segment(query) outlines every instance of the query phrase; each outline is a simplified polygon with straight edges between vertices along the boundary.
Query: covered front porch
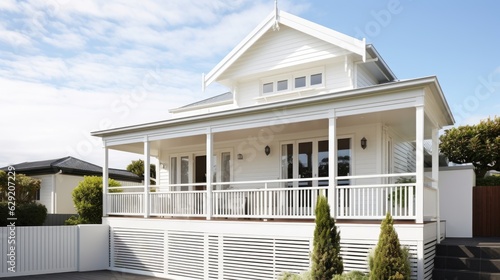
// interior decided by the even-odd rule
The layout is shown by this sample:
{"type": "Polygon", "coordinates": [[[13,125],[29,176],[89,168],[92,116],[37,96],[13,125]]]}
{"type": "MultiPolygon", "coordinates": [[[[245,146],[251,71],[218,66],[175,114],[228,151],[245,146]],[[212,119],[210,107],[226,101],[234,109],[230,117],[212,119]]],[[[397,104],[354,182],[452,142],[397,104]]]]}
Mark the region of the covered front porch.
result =
{"type": "Polygon", "coordinates": [[[363,220],[382,220],[388,211],[397,220],[406,220],[421,224],[425,221],[439,220],[438,159],[438,131],[441,126],[432,110],[425,107],[425,99],[430,105],[434,100],[425,96],[425,89],[401,92],[388,92],[384,94],[398,96],[397,100],[376,95],[366,96],[361,100],[343,99],[333,100],[324,96],[309,98],[308,102],[264,105],[258,108],[244,109],[167,121],[127,132],[128,128],[110,133],[105,137],[104,188],[103,216],[182,217],[200,217],[209,220],[219,218],[265,219],[314,219],[314,207],[320,194],[328,197],[332,216],[338,219],[363,220]],[[112,188],[107,186],[108,154],[109,148],[143,155],[145,166],[145,186],[125,186],[112,188]],[[424,139],[432,140],[432,177],[424,176],[424,139]],[[152,162],[157,166],[157,185],[150,185],[149,167],[152,162]]]}

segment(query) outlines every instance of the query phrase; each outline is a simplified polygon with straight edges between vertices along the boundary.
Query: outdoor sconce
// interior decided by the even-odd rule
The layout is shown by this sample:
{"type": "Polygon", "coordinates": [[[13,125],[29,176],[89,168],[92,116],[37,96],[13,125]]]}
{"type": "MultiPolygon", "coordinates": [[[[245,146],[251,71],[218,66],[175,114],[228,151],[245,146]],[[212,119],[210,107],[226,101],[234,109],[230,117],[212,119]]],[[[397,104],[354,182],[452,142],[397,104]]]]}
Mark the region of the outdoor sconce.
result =
{"type": "Polygon", "coordinates": [[[364,136],[361,140],[361,147],[364,149],[366,149],[367,145],[367,140],[364,136]]]}
{"type": "Polygon", "coordinates": [[[266,146],[265,149],[265,153],[267,157],[270,153],[271,151],[271,150],[269,146],[266,146]]]}
{"type": "Polygon", "coordinates": [[[237,155],[237,159],[240,160],[244,159],[243,158],[243,156],[241,153],[237,155]]]}

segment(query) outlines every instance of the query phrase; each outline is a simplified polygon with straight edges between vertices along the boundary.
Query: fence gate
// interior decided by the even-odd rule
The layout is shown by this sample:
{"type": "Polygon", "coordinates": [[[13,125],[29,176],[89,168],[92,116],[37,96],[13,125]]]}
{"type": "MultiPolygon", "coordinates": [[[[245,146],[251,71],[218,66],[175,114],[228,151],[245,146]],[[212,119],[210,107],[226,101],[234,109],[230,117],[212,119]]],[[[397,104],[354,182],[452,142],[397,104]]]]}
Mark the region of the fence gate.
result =
{"type": "Polygon", "coordinates": [[[477,186],[473,188],[473,237],[500,237],[500,186],[477,186]]]}

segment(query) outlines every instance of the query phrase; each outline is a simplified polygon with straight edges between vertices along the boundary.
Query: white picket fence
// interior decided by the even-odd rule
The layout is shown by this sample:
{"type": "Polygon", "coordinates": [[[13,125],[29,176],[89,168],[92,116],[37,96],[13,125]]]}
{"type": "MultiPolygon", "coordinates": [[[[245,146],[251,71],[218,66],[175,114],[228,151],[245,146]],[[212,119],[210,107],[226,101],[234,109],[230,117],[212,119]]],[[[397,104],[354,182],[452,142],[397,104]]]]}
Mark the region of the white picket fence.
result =
{"type": "Polygon", "coordinates": [[[105,225],[81,225],[77,226],[49,226],[27,227],[0,227],[0,277],[4,277],[82,271],[100,270],[108,268],[109,242],[108,238],[109,228],[105,225]]]}

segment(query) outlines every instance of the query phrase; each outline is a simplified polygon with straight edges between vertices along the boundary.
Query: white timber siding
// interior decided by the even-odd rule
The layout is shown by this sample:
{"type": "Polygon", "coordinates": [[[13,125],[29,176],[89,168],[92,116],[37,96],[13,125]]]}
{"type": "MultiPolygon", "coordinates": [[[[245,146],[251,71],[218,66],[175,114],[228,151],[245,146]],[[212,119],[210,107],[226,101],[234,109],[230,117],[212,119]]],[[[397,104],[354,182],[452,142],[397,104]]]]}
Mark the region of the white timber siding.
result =
{"type": "Polygon", "coordinates": [[[378,84],[378,81],[363,67],[364,66],[358,65],[356,70],[357,72],[356,76],[357,80],[356,84],[358,88],[365,87],[378,84]]]}
{"type": "Polygon", "coordinates": [[[330,44],[314,37],[292,29],[282,25],[279,31],[269,31],[265,34],[244,54],[230,67],[220,79],[239,77],[276,70],[312,62],[338,57],[347,54],[347,51],[339,47],[330,44]]]}
{"type": "Polygon", "coordinates": [[[414,144],[410,141],[402,138],[396,134],[392,133],[391,134],[393,142],[393,169],[395,173],[415,172],[416,168],[416,155],[415,148],[414,144]]]}
{"type": "Polygon", "coordinates": [[[40,192],[40,199],[38,202],[46,206],[48,214],[52,214],[56,213],[54,207],[55,206],[53,203],[55,197],[54,190],[55,183],[54,180],[54,175],[50,174],[52,175],[44,175],[32,176],[32,178],[40,179],[41,181],[40,192]]]}

